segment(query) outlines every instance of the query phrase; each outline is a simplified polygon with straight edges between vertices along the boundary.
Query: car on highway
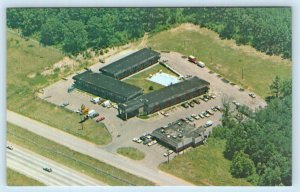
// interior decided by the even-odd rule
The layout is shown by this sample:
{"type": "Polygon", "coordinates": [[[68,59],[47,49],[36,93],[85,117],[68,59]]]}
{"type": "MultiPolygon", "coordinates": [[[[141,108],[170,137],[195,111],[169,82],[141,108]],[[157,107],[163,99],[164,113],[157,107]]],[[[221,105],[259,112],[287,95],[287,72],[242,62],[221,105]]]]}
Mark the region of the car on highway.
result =
{"type": "Polygon", "coordinates": [[[10,150],[13,150],[13,147],[10,145],[9,144],[6,148],[10,150]]]}
{"type": "Polygon", "coordinates": [[[45,167],[42,169],[47,172],[52,172],[53,170],[51,168],[45,167]]]}

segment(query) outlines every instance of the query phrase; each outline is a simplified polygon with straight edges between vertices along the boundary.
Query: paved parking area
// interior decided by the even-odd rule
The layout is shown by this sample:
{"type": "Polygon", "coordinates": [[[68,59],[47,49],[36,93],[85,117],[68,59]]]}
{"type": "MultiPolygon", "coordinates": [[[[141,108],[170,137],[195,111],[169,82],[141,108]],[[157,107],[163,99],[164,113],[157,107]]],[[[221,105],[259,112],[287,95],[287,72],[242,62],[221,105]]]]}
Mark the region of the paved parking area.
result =
{"type": "MultiPolygon", "coordinates": [[[[190,107],[186,109],[179,105],[168,110],[169,116],[165,117],[160,114],[148,119],[142,119],[135,117],[128,120],[124,121],[117,117],[117,110],[113,108],[105,108],[99,105],[91,103],[92,96],[86,93],[76,90],[70,93],[67,92],[67,88],[73,83],[72,76],[68,76],[67,80],[62,80],[51,85],[45,88],[43,93],[40,97],[59,106],[64,101],[69,101],[68,109],[75,111],[79,109],[82,104],[98,112],[101,116],[105,116],[105,120],[103,121],[111,134],[113,139],[111,143],[105,146],[98,146],[114,154],[119,147],[131,146],[138,148],[146,154],[146,158],[138,162],[149,167],[155,168],[162,162],[166,161],[168,159],[162,155],[167,149],[158,144],[149,147],[145,145],[134,143],[131,139],[153,131],[153,130],[168,124],[181,118],[184,118],[193,114],[198,114],[215,106],[222,104],[222,98],[225,97],[231,98],[237,100],[239,103],[248,105],[250,108],[254,109],[266,105],[264,101],[258,97],[254,99],[249,96],[248,91],[240,92],[238,86],[233,86],[228,83],[224,83],[216,74],[210,74],[208,68],[201,68],[187,61],[187,59],[183,59],[181,54],[172,52],[170,53],[162,53],[162,59],[168,60],[168,64],[183,75],[190,75],[197,76],[211,83],[211,91],[218,97],[207,102],[201,101],[201,103],[193,108],[190,107]]],[[[220,123],[221,113],[216,111],[213,116],[193,121],[197,126],[203,125],[209,120],[213,121],[215,126],[220,123]]],[[[91,67],[90,68],[94,71],[98,71],[99,68],[108,64],[132,52],[128,51],[115,56],[111,58],[104,64],[98,63],[91,67]]],[[[176,154],[171,154],[172,159],[176,154]]],[[[211,132],[212,127],[207,129],[211,132]]]]}

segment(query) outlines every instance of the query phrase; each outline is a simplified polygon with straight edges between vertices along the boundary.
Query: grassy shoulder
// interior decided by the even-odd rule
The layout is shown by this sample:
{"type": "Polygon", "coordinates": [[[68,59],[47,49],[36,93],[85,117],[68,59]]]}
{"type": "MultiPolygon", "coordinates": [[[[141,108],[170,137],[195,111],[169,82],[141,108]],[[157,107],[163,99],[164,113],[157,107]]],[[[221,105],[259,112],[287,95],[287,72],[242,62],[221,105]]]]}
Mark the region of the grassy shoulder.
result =
{"type": "Polygon", "coordinates": [[[8,168],[7,168],[6,172],[7,180],[7,185],[10,186],[44,186],[44,184],[40,182],[22,174],[12,169],[8,168]]]}
{"type": "Polygon", "coordinates": [[[137,149],[132,147],[122,147],[117,149],[117,153],[127,157],[134,160],[140,160],[144,159],[145,155],[144,153],[137,149]]]}
{"type": "Polygon", "coordinates": [[[155,185],[149,181],[131,174],[107,164],[89,156],[79,153],[64,146],[28,131],[12,124],[7,123],[7,139],[10,141],[30,150],[36,153],[53,160],[66,166],[83,173],[110,185],[120,186],[121,185],[137,185],[141,186],[148,185],[155,185]]]}
{"type": "Polygon", "coordinates": [[[51,48],[43,47],[36,42],[31,40],[26,40],[11,32],[7,32],[7,107],[8,109],[44,123],[67,132],[99,145],[105,145],[111,141],[111,136],[103,123],[99,123],[89,120],[84,123],[84,129],[81,129],[81,125],[79,124],[80,118],[77,114],[62,108],[56,106],[38,98],[36,95],[40,89],[60,79],[59,69],[53,74],[45,76],[41,74],[44,69],[51,66],[63,58],[63,55],[58,50],[51,48]],[[35,74],[32,77],[31,74],[35,74]]]}
{"type": "Polygon", "coordinates": [[[159,166],[160,169],[190,182],[196,185],[219,186],[246,186],[251,184],[244,179],[237,179],[232,177],[229,170],[230,168],[230,161],[224,158],[223,153],[225,146],[225,141],[212,138],[209,138],[207,144],[187,151],[184,155],[180,155],[171,160],[169,164],[167,162],[163,163],[159,166]]]}
{"type": "Polygon", "coordinates": [[[146,93],[147,93],[155,91],[160,89],[164,87],[164,86],[161,85],[148,80],[146,79],[149,78],[151,74],[152,75],[161,71],[164,73],[171,74],[169,75],[178,76],[170,70],[164,66],[160,64],[158,64],[156,65],[151,67],[126,79],[125,78],[124,82],[137,86],[143,89],[145,94],[146,93]],[[153,89],[149,89],[150,87],[151,85],[153,89]]]}
{"type": "Polygon", "coordinates": [[[252,90],[259,95],[263,96],[267,96],[268,86],[277,75],[284,78],[290,78],[292,75],[292,66],[290,60],[283,60],[276,56],[268,56],[255,50],[249,46],[237,46],[233,41],[227,40],[222,40],[219,38],[217,33],[204,28],[199,28],[199,26],[185,24],[176,28],[158,33],[149,38],[148,45],[152,48],[158,50],[167,50],[179,52],[186,55],[194,55],[202,61],[212,70],[217,72],[234,83],[242,85],[245,88],[252,90]],[[243,80],[242,77],[242,69],[243,71],[243,80]]]}

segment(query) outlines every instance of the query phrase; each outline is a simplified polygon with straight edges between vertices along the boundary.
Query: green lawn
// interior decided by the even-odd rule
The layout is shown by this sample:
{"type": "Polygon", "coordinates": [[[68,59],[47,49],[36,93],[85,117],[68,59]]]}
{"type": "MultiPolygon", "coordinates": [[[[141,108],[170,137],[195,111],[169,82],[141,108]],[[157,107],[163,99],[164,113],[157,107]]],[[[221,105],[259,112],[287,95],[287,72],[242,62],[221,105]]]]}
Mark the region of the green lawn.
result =
{"type": "Polygon", "coordinates": [[[89,156],[77,152],[57,143],[35,134],[12,124],[8,123],[7,126],[7,136],[8,140],[14,143],[55,161],[73,169],[83,173],[110,185],[114,185],[118,186],[123,185],[137,185],[141,186],[146,185],[155,185],[149,181],[126,172],[107,164],[89,156]],[[106,171],[106,174],[98,170],[106,171]],[[111,174],[112,176],[108,175],[111,174]]]}
{"type": "Polygon", "coordinates": [[[246,49],[242,49],[234,47],[226,40],[220,40],[217,34],[211,31],[202,29],[200,30],[198,26],[194,26],[191,30],[183,27],[166,31],[164,31],[154,35],[149,39],[148,44],[151,48],[158,50],[166,50],[175,51],[187,55],[194,55],[202,61],[212,70],[217,72],[234,83],[239,84],[247,88],[264,97],[268,95],[268,87],[276,75],[285,78],[292,78],[292,66],[290,60],[273,59],[276,57],[272,57],[261,54],[253,54],[246,49]],[[243,68],[243,81],[241,74],[243,68]]]}
{"type": "Polygon", "coordinates": [[[96,123],[90,120],[86,121],[83,131],[79,123],[80,117],[76,114],[56,106],[38,98],[36,94],[38,90],[60,79],[60,76],[63,76],[67,74],[59,74],[59,71],[52,75],[44,76],[40,73],[47,67],[49,67],[63,58],[63,55],[57,50],[53,48],[42,47],[34,41],[22,39],[19,36],[8,31],[7,34],[7,107],[8,109],[37,120],[59,129],[63,130],[69,133],[82,138],[99,145],[103,145],[108,143],[111,141],[111,137],[104,124],[102,123],[96,123]],[[29,75],[36,73],[35,77],[29,77],[29,75]]]}
{"type": "Polygon", "coordinates": [[[180,155],[171,160],[169,164],[167,162],[163,163],[159,166],[160,169],[190,182],[196,185],[221,186],[240,186],[251,185],[243,179],[237,179],[232,177],[229,171],[230,167],[230,161],[224,158],[223,153],[225,146],[225,140],[218,140],[210,137],[208,141],[205,145],[186,151],[184,155],[180,155]]]}
{"type": "Polygon", "coordinates": [[[145,155],[144,153],[137,149],[132,147],[121,147],[123,148],[119,148],[117,149],[117,153],[118,153],[124,156],[125,156],[134,160],[140,160],[144,159],[145,155]]]}
{"type": "Polygon", "coordinates": [[[44,186],[44,184],[38,181],[24,175],[16,171],[9,168],[8,167],[6,171],[7,181],[7,185],[10,186],[44,186]]]}
{"type": "Polygon", "coordinates": [[[164,86],[161,85],[147,80],[150,76],[151,73],[152,75],[159,72],[160,70],[165,73],[172,75],[177,76],[177,75],[167,68],[160,64],[157,64],[157,65],[150,67],[144,71],[143,71],[132,76],[124,80],[124,82],[137,86],[143,89],[145,94],[146,93],[147,93],[158,90],[164,87],[164,86]],[[153,87],[153,90],[149,90],[150,85],[151,86],[153,87]]]}

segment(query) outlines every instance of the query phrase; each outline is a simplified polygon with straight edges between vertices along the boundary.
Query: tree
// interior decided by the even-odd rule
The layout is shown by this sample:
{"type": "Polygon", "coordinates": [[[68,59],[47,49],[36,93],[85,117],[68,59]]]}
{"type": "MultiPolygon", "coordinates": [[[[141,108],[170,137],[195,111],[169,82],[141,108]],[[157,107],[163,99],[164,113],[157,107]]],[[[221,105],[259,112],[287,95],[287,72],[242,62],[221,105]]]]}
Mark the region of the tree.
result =
{"type": "Polygon", "coordinates": [[[242,151],[240,151],[235,153],[230,167],[230,171],[232,175],[239,178],[243,178],[248,177],[255,173],[255,167],[253,161],[248,157],[250,156],[246,154],[242,151]]]}
{"type": "Polygon", "coordinates": [[[79,21],[69,21],[66,25],[64,29],[64,35],[63,48],[65,52],[73,54],[76,54],[85,49],[87,44],[87,39],[88,35],[85,29],[85,27],[83,23],[79,21]]]}
{"type": "Polygon", "coordinates": [[[275,169],[269,167],[267,168],[266,169],[264,173],[261,177],[260,182],[259,180],[259,185],[265,185],[272,186],[279,185],[281,184],[280,169],[278,166],[276,167],[275,168],[275,169]]]}
{"type": "Polygon", "coordinates": [[[45,44],[46,45],[54,45],[59,43],[64,39],[63,28],[64,27],[62,23],[58,20],[58,18],[53,17],[51,18],[50,18],[42,25],[41,30],[41,43],[45,44]]]}
{"type": "Polygon", "coordinates": [[[270,86],[270,88],[271,94],[273,98],[277,98],[279,97],[281,80],[280,79],[277,75],[270,86]]]}

